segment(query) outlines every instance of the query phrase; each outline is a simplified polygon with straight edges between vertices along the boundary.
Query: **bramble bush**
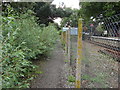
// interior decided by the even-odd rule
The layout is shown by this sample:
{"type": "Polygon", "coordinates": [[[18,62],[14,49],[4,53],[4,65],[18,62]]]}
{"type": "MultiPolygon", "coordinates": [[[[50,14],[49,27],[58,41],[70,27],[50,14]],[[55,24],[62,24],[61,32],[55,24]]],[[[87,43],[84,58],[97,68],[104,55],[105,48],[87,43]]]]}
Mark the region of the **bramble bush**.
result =
{"type": "MultiPolygon", "coordinates": [[[[28,88],[29,86],[29,81],[32,80],[31,73],[31,72],[35,71],[36,68],[37,67],[32,64],[31,59],[33,59],[37,58],[37,55],[40,55],[45,54],[53,48],[56,41],[58,37],[58,32],[53,24],[48,25],[50,26],[44,27],[40,27],[35,21],[35,17],[29,14],[32,12],[29,9],[28,12],[25,14],[19,16],[21,17],[16,16],[13,13],[15,11],[9,11],[13,14],[9,14],[7,17],[1,16],[2,20],[2,59],[2,88],[28,88]]],[[[10,8],[9,6],[8,10],[10,8]]]]}

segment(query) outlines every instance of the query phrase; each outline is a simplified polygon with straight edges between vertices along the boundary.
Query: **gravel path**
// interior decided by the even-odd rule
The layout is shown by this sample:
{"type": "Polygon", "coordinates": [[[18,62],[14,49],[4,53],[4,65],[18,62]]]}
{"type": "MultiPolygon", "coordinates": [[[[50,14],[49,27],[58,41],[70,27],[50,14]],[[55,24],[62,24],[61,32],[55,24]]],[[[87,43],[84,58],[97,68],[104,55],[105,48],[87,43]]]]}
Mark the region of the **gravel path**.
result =
{"type": "Polygon", "coordinates": [[[65,56],[61,45],[59,44],[61,43],[58,43],[55,48],[51,53],[47,60],[48,61],[44,60],[40,61],[40,71],[42,70],[43,73],[38,75],[35,80],[32,81],[31,88],[63,88],[65,85],[65,77],[64,79],[65,71],[64,69],[65,65],[65,56]]]}

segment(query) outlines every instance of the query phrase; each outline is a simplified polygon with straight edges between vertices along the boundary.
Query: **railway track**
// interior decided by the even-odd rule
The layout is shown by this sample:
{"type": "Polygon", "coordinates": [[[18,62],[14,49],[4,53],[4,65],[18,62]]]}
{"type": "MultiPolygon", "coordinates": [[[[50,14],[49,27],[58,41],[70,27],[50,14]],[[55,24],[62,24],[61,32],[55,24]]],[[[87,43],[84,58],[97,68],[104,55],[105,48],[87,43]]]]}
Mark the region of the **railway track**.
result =
{"type": "Polygon", "coordinates": [[[100,46],[104,48],[103,50],[99,50],[102,52],[112,57],[118,61],[120,61],[119,58],[120,60],[120,39],[118,38],[104,37],[92,36],[91,35],[90,40],[88,40],[90,43],[100,46]]]}

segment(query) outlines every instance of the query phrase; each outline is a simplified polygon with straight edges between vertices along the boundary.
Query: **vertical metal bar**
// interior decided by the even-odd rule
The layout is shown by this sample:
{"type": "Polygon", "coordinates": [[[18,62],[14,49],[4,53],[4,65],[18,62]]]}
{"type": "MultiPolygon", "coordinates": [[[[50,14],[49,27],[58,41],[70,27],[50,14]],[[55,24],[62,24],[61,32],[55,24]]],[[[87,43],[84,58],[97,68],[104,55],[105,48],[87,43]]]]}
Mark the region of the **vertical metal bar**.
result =
{"type": "Polygon", "coordinates": [[[77,49],[77,56],[76,69],[76,88],[80,88],[81,86],[81,66],[82,52],[82,19],[79,19],[78,22],[78,40],[77,44],[78,42],[77,46],[78,44],[77,49]]]}
{"type": "MultiPolygon", "coordinates": [[[[0,18],[0,51],[2,51],[2,40],[3,40],[3,36],[2,36],[2,16],[1,16],[1,13],[0,13],[0,16],[1,18],[0,18]]],[[[2,75],[1,74],[2,74],[2,63],[0,63],[0,90],[2,90],[2,75]]],[[[2,52],[0,52],[0,62],[2,58],[2,52]]],[[[1,12],[1,9],[0,9],[0,12],[1,12]]],[[[2,7],[0,7],[0,8],[2,8],[2,7]]],[[[1,3],[2,4],[2,3],[1,3]]],[[[2,5],[1,6],[2,6],[2,5]]]]}
{"type": "Polygon", "coordinates": [[[68,58],[70,64],[70,27],[68,30],[68,58]]]}
{"type": "Polygon", "coordinates": [[[67,31],[65,31],[65,54],[67,54],[67,31]]]}
{"type": "Polygon", "coordinates": [[[61,33],[61,41],[63,44],[63,37],[64,39],[63,30],[61,33]]]}

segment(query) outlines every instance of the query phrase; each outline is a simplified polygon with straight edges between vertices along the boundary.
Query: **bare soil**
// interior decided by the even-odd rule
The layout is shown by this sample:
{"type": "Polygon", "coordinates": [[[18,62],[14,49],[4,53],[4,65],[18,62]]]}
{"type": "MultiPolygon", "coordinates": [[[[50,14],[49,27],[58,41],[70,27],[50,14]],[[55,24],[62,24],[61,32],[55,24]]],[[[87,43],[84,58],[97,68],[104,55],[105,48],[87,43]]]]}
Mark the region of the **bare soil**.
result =
{"type": "Polygon", "coordinates": [[[58,41],[58,44],[56,44],[55,49],[50,53],[49,57],[45,60],[41,60],[36,63],[39,67],[39,70],[37,70],[43,73],[38,74],[36,78],[31,82],[31,88],[64,88],[65,86],[65,79],[66,81],[65,74],[65,68],[64,70],[65,64],[65,56],[61,45],[58,41]]]}

